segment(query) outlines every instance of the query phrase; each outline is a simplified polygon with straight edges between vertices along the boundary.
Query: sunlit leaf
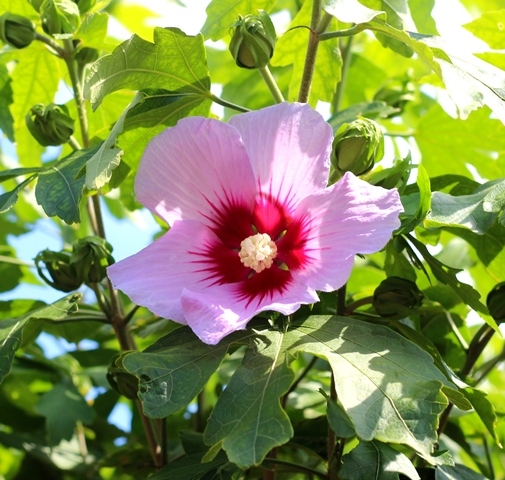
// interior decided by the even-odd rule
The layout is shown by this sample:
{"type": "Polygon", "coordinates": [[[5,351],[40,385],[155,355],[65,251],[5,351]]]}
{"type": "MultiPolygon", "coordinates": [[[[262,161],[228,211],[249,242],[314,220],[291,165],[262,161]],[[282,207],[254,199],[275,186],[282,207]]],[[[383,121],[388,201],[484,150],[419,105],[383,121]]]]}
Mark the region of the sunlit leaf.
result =
{"type": "Polygon", "coordinates": [[[75,37],[81,42],[83,47],[94,48],[100,50],[104,49],[104,43],[107,32],[108,18],[108,14],[104,13],[93,13],[95,14],[86,15],[78,29],[75,33],[75,37]]]}
{"type": "Polygon", "coordinates": [[[13,100],[11,81],[7,69],[4,65],[0,64],[0,129],[12,143],[14,140],[14,130],[13,126],[14,120],[10,112],[9,107],[13,100]]]}
{"type": "Polygon", "coordinates": [[[254,0],[252,3],[251,0],[236,0],[232,1],[212,0],[206,8],[207,18],[201,32],[205,37],[216,41],[228,34],[233,23],[238,19],[239,15],[256,14],[258,9],[266,10],[268,13],[275,3],[275,0],[254,0]]]}
{"type": "Polygon", "coordinates": [[[491,48],[496,50],[505,49],[505,40],[504,36],[505,26],[505,9],[483,13],[482,16],[463,26],[472,33],[486,42],[491,48]]]}
{"type": "Polygon", "coordinates": [[[408,445],[432,464],[440,461],[432,456],[438,423],[438,416],[447,404],[447,398],[440,392],[443,384],[454,387],[434,365],[431,357],[416,345],[387,328],[345,317],[310,317],[303,324],[289,332],[286,340],[296,346],[295,350],[309,352],[327,359],[333,371],[338,399],[353,422],[359,438],[366,441],[374,440],[408,445]],[[393,383],[387,378],[395,378],[393,383]]]}
{"type": "Polygon", "coordinates": [[[463,465],[458,464],[454,466],[444,466],[436,469],[435,474],[435,480],[488,480],[487,478],[471,469],[463,465]]]}
{"type": "Polygon", "coordinates": [[[478,234],[482,234],[489,230],[496,220],[499,214],[505,207],[505,180],[499,181],[489,182],[483,185],[472,195],[466,195],[454,196],[440,192],[434,192],[432,197],[431,206],[431,211],[427,217],[425,223],[425,227],[461,226],[469,229],[478,234]]]}
{"type": "Polygon", "coordinates": [[[398,480],[400,473],[413,480],[421,480],[414,466],[407,456],[384,443],[376,441],[370,442],[360,442],[360,444],[343,457],[343,465],[338,475],[344,480],[398,480]]]}
{"type": "Polygon", "coordinates": [[[188,36],[176,28],[154,28],[154,44],[134,35],[115,49],[112,54],[103,57],[93,64],[85,86],[84,94],[91,102],[94,109],[98,107],[105,96],[117,90],[127,88],[133,90],[138,90],[150,88],[161,88],[181,93],[186,93],[209,97],[210,83],[205,58],[205,53],[202,35],[188,36]]]}

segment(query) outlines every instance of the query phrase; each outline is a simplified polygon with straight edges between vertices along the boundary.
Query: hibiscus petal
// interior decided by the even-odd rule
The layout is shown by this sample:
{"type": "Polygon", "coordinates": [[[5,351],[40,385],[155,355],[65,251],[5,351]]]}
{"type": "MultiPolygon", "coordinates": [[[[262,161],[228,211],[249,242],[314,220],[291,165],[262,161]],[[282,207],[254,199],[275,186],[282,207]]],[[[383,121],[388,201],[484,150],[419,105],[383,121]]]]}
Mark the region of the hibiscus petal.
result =
{"type": "Polygon", "coordinates": [[[298,202],[305,197],[325,188],[327,183],[329,168],[329,158],[333,134],[331,128],[321,115],[305,104],[295,103],[296,104],[283,103],[264,109],[234,116],[229,123],[239,129],[261,191],[280,202],[289,210],[293,210],[298,202]]]}
{"type": "Polygon", "coordinates": [[[238,289],[237,284],[231,284],[215,285],[200,291],[185,289],[182,296],[182,305],[187,322],[196,335],[204,342],[210,344],[216,344],[227,335],[234,331],[244,329],[253,316],[262,311],[271,310],[277,311],[285,315],[293,314],[302,304],[310,304],[318,301],[319,299],[315,291],[297,282],[293,281],[282,293],[275,294],[258,302],[245,299],[237,293],[238,289]]]}
{"type": "Polygon", "coordinates": [[[198,220],[212,226],[212,218],[226,206],[240,206],[250,209],[254,203],[256,188],[251,165],[237,130],[229,125],[216,120],[199,117],[191,117],[180,120],[176,126],[165,130],[152,140],[147,147],[142,159],[135,181],[135,191],[139,201],[170,224],[177,220],[198,220]]]}
{"type": "Polygon", "coordinates": [[[155,314],[186,325],[180,299],[184,287],[199,288],[204,288],[214,282],[206,270],[206,264],[202,262],[202,258],[206,258],[205,249],[217,239],[209,229],[199,222],[193,221],[176,221],[169,232],[144,249],[132,256],[111,265],[107,270],[109,276],[114,286],[127,294],[134,303],[147,307],[155,314]]]}
{"type": "Polygon", "coordinates": [[[357,178],[352,173],[348,173],[338,182],[324,191],[306,198],[299,204],[295,217],[303,218],[310,222],[310,228],[305,249],[308,259],[307,265],[302,269],[293,272],[293,276],[300,281],[317,290],[332,291],[342,286],[347,280],[351,272],[355,253],[374,253],[383,248],[390,238],[394,230],[400,226],[399,215],[403,210],[397,189],[389,190],[371,185],[357,178]]]}

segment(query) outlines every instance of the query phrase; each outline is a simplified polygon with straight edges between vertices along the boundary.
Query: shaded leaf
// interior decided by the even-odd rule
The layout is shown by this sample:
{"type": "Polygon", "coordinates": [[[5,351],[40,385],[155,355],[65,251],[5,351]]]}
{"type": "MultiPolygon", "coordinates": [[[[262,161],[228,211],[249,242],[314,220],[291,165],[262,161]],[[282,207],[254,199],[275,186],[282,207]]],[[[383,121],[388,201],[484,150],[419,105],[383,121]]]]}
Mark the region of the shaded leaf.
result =
{"type": "Polygon", "coordinates": [[[19,192],[33,180],[36,176],[32,176],[16,186],[13,190],[0,194],[0,214],[5,213],[13,207],[17,201],[19,192]]]}
{"type": "Polygon", "coordinates": [[[496,324],[492,318],[487,315],[487,308],[480,300],[480,294],[471,286],[460,281],[456,275],[460,270],[449,267],[444,265],[430,254],[428,250],[424,244],[409,234],[408,239],[420,253],[430,268],[435,278],[444,284],[450,286],[453,290],[462,300],[465,303],[475,310],[486,315],[486,320],[493,328],[497,328],[496,324]]]}
{"type": "Polygon", "coordinates": [[[384,442],[408,445],[429,462],[435,464],[440,460],[431,455],[437,438],[438,416],[447,405],[447,398],[440,392],[443,385],[456,389],[434,365],[431,357],[420,348],[388,328],[344,317],[309,317],[304,323],[288,333],[286,340],[295,347],[290,351],[305,351],[325,358],[329,361],[335,377],[335,386],[338,398],[354,425],[359,438],[366,441],[377,440],[384,442]]]}
{"type": "Polygon", "coordinates": [[[254,343],[248,350],[241,364],[232,376],[210,416],[204,434],[204,439],[207,445],[221,444],[231,462],[243,468],[260,464],[271,449],[287,442],[294,434],[289,418],[280,405],[280,397],[287,392],[294,378],[294,372],[288,367],[285,353],[284,334],[277,331],[266,331],[254,338],[254,343]]]}
{"type": "Polygon", "coordinates": [[[163,418],[187,406],[202,389],[210,377],[218,367],[227,351],[229,344],[224,341],[215,346],[208,345],[202,342],[186,327],[182,327],[173,331],[155,343],[143,352],[138,352],[126,354],[122,361],[125,368],[139,378],[139,397],[142,401],[145,414],[154,418],[163,418]]]}
{"type": "Polygon", "coordinates": [[[430,178],[422,164],[419,164],[416,182],[418,188],[419,194],[415,194],[401,197],[402,203],[406,211],[401,216],[402,224],[399,230],[399,233],[407,233],[411,231],[425,219],[430,209],[432,200],[430,178]]]}
{"type": "Polygon", "coordinates": [[[35,195],[37,202],[48,216],[57,216],[68,224],[80,222],[80,214],[79,205],[82,195],[85,179],[82,177],[77,178],[79,173],[86,163],[98,151],[98,146],[88,150],[80,150],[73,153],[39,173],[39,178],[35,191],[35,195]]]}
{"type": "Polygon", "coordinates": [[[38,172],[43,169],[39,167],[35,167],[31,168],[15,168],[7,170],[0,171],[0,183],[7,180],[14,178],[18,176],[26,175],[30,173],[34,173],[38,172]]]}
{"type": "Polygon", "coordinates": [[[50,305],[46,305],[26,314],[20,318],[10,319],[5,319],[0,321],[0,383],[9,372],[14,356],[21,343],[23,329],[28,321],[32,319],[58,319],[69,315],[77,310],[77,302],[81,299],[81,294],[72,294],[50,305]]]}
{"type": "Polygon", "coordinates": [[[445,466],[437,468],[435,472],[435,480],[488,480],[487,478],[471,469],[463,465],[457,464],[454,466],[445,466]]]}
{"type": "Polygon", "coordinates": [[[339,476],[344,480],[398,480],[400,473],[413,480],[421,480],[413,464],[404,454],[381,442],[374,441],[372,442],[362,442],[348,454],[344,455],[342,460],[343,464],[339,472],[339,476]]]}
{"type": "Polygon", "coordinates": [[[256,14],[257,10],[261,9],[269,12],[275,3],[275,0],[256,0],[252,2],[249,0],[236,0],[232,2],[225,2],[218,0],[211,0],[206,9],[207,17],[204,25],[202,28],[202,33],[205,37],[216,41],[228,34],[233,23],[237,20],[239,15],[256,14]]]}
{"type": "Polygon", "coordinates": [[[332,430],[336,433],[337,437],[344,438],[349,438],[355,435],[356,433],[354,426],[351,420],[342,407],[336,402],[328,397],[327,400],[327,414],[328,422],[332,430]]]}
{"type": "Polygon", "coordinates": [[[358,104],[355,104],[348,108],[339,111],[328,120],[328,122],[332,127],[335,132],[344,123],[349,123],[356,119],[359,116],[361,116],[373,119],[379,117],[385,118],[392,113],[396,111],[393,107],[389,106],[383,101],[375,101],[371,102],[362,102],[358,104]]]}
{"type": "Polygon", "coordinates": [[[36,411],[40,414],[46,417],[46,423],[50,445],[57,445],[63,440],[70,440],[73,436],[77,422],[79,421],[85,424],[90,424],[94,418],[94,411],[78,391],[73,384],[66,383],[62,382],[57,384],[48,392],[41,397],[36,407],[36,411]]]}
{"type": "Polygon", "coordinates": [[[495,222],[499,214],[505,208],[505,180],[486,183],[476,190],[475,194],[469,195],[454,196],[440,192],[434,192],[432,196],[431,205],[431,211],[427,217],[424,225],[426,228],[435,227],[451,226],[456,227],[458,226],[467,228],[478,234],[484,234],[495,222]]]}
{"type": "Polygon", "coordinates": [[[11,80],[9,76],[8,71],[5,65],[0,64],[0,129],[12,143],[14,140],[14,127],[13,129],[14,120],[10,112],[9,107],[13,101],[13,97],[11,84],[11,80]]]}
{"type": "Polygon", "coordinates": [[[179,29],[175,28],[154,28],[154,43],[149,42],[135,35],[118,46],[111,55],[104,56],[92,65],[84,90],[85,97],[89,99],[94,109],[98,107],[105,96],[110,93],[125,88],[136,90],[151,88],[162,88],[168,90],[199,95],[203,97],[210,97],[210,81],[205,58],[205,52],[202,35],[188,36],[179,29]]]}

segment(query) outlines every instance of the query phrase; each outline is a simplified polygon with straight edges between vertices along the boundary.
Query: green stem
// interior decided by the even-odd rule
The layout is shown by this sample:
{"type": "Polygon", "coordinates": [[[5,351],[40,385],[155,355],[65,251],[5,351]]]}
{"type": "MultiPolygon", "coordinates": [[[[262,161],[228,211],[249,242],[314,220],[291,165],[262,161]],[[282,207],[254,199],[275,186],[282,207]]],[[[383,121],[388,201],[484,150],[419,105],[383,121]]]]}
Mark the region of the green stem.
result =
{"type": "Polygon", "coordinates": [[[353,36],[349,37],[342,55],[342,63],[341,78],[338,84],[332,104],[332,112],[335,113],[339,111],[348,76],[348,73],[352,57],[352,46],[353,36]]]}
{"type": "Polygon", "coordinates": [[[67,51],[63,48],[55,41],[51,38],[41,34],[37,32],[35,32],[35,40],[37,40],[45,44],[50,47],[51,50],[58,56],[62,58],[66,58],[68,54],[67,51]]]}
{"type": "Polygon", "coordinates": [[[74,151],[77,151],[82,149],[81,145],[79,143],[72,134],[69,139],[68,143],[74,151]]]}
{"type": "Polygon", "coordinates": [[[372,304],[373,298],[373,296],[368,296],[361,299],[355,301],[347,305],[346,310],[348,312],[352,313],[358,308],[361,306],[366,305],[372,304]]]}
{"type": "Polygon", "coordinates": [[[285,101],[283,96],[277,84],[268,67],[266,66],[258,69],[261,75],[268,87],[276,103],[281,103],[285,101]]]}
{"type": "Polygon", "coordinates": [[[246,108],[232,103],[225,100],[211,93],[209,93],[208,98],[214,102],[220,105],[240,112],[244,112],[244,113],[249,111],[250,110],[246,108]]]}
{"type": "Polygon", "coordinates": [[[365,24],[359,24],[348,29],[331,32],[324,32],[319,34],[319,41],[329,40],[333,38],[339,38],[353,36],[367,29],[369,27],[365,24]]]}

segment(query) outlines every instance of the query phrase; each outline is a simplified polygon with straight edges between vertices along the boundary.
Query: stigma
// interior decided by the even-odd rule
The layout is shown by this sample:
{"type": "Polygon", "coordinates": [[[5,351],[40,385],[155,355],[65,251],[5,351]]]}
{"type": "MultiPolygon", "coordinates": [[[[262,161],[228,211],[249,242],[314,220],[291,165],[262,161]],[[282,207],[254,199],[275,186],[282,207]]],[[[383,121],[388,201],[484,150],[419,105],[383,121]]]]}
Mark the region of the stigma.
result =
{"type": "Polygon", "coordinates": [[[273,262],[277,255],[277,247],[268,234],[264,233],[262,234],[258,233],[248,237],[241,242],[239,254],[240,260],[244,265],[259,273],[272,266],[273,262]]]}

